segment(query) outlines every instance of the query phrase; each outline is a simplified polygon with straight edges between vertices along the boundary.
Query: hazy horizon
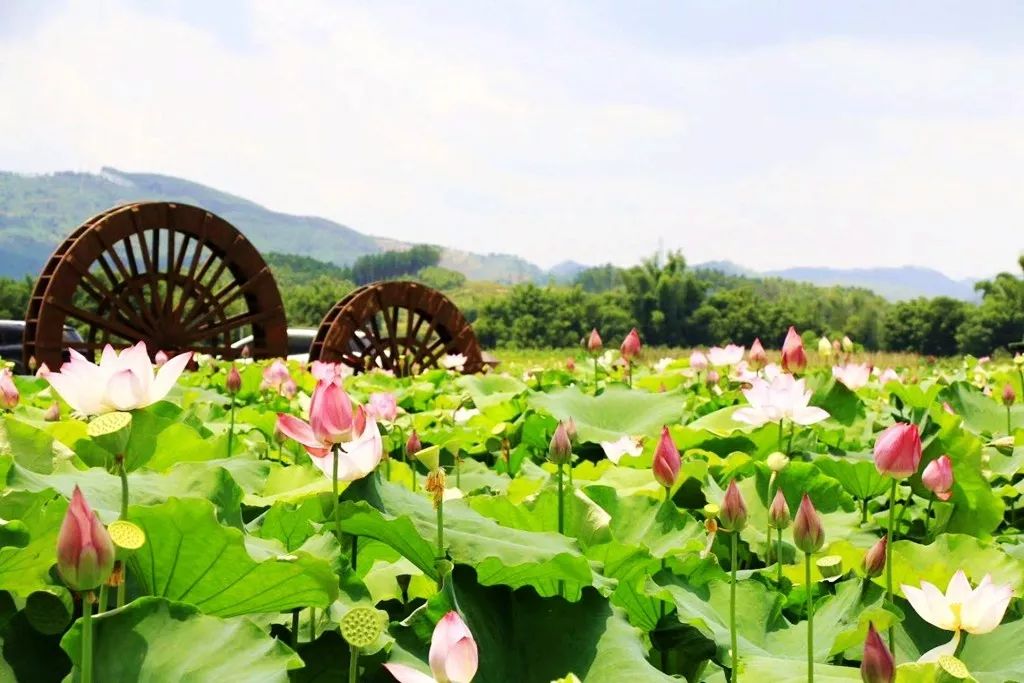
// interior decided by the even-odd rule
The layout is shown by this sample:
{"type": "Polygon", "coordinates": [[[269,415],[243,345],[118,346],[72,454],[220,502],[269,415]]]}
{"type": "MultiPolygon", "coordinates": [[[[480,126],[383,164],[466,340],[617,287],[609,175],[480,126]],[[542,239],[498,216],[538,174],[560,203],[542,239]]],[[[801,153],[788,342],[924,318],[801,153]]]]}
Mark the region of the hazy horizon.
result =
{"type": "Polygon", "coordinates": [[[726,260],[760,271],[809,266],[843,268],[922,266],[962,279],[1017,269],[1024,198],[1024,95],[1019,87],[1024,59],[1024,6],[1013,2],[955,3],[859,3],[855,8],[783,1],[772,6],[734,2],[634,3],[522,2],[487,8],[464,2],[428,7],[388,0],[369,6],[313,0],[286,7],[270,2],[177,0],[151,3],[129,0],[35,2],[17,0],[0,4],[0,168],[17,172],[98,171],[101,166],[178,176],[247,198],[276,211],[327,217],[366,234],[456,247],[476,252],[517,254],[546,268],[560,262],[633,264],[659,249],[681,249],[691,263],[726,260]]]}

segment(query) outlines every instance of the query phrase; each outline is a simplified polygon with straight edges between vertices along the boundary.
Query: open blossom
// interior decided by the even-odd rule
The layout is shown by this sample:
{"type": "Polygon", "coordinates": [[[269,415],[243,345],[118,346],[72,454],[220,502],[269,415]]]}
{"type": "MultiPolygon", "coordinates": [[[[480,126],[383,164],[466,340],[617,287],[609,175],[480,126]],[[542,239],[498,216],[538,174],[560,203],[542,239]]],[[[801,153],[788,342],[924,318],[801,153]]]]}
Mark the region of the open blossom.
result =
{"type": "Polygon", "coordinates": [[[86,591],[94,589],[107,580],[113,569],[115,550],[108,532],[89,506],[78,486],[76,486],[59,532],[57,543],[57,567],[62,578],[73,591],[86,591]]]}
{"type": "Polygon", "coordinates": [[[14,383],[12,374],[9,369],[0,370],[0,409],[5,409],[12,410],[18,405],[20,398],[20,394],[14,383]]]}
{"type": "Polygon", "coordinates": [[[395,420],[397,416],[397,402],[395,394],[390,392],[377,392],[370,395],[366,408],[369,415],[375,419],[386,422],[391,422],[395,420]]]}
{"type": "Polygon", "coordinates": [[[615,464],[618,464],[622,457],[626,455],[633,456],[639,456],[643,451],[643,446],[636,438],[626,435],[615,441],[601,442],[600,444],[605,453],[606,457],[615,464]]]}
{"type": "Polygon", "coordinates": [[[469,629],[456,612],[450,610],[436,625],[432,635],[428,659],[432,676],[425,674],[405,665],[394,663],[387,663],[383,666],[401,683],[470,683],[477,672],[479,661],[478,647],[469,629]]]}
{"type": "Polygon", "coordinates": [[[802,339],[793,326],[790,326],[784,341],[782,348],[782,368],[788,372],[802,372],[805,368],[807,363],[807,359],[803,344],[802,339]]]}
{"type": "Polygon", "coordinates": [[[750,388],[743,391],[750,405],[739,409],[733,415],[735,420],[756,426],[787,419],[804,426],[810,425],[826,419],[830,416],[824,409],[808,406],[812,393],[805,388],[804,379],[795,379],[792,375],[782,374],[769,381],[759,378],[754,379],[750,388]]]}
{"type": "Polygon", "coordinates": [[[922,474],[922,484],[941,500],[945,501],[951,497],[954,480],[951,461],[948,455],[943,455],[928,464],[922,474]]]}
{"type": "Polygon", "coordinates": [[[704,353],[699,350],[696,350],[691,353],[689,360],[690,367],[698,371],[705,370],[709,364],[709,359],[704,353]]]}
{"type": "Polygon", "coordinates": [[[713,347],[709,349],[708,356],[711,365],[718,367],[730,366],[735,365],[744,359],[745,348],[734,344],[730,344],[723,348],[719,347],[713,347]]]}
{"type": "Polygon", "coordinates": [[[105,346],[98,365],[91,362],[74,349],[70,349],[71,360],[63,364],[60,371],[47,373],[46,378],[56,392],[78,413],[91,416],[117,411],[128,411],[148,406],[163,399],[172,388],[193,355],[188,352],[177,355],[168,361],[154,373],[154,367],[143,341],[118,353],[110,344],[105,346]]]}
{"type": "Polygon", "coordinates": [[[849,363],[843,366],[833,366],[831,374],[853,392],[869,383],[871,372],[871,368],[867,364],[849,363]]]}
{"type": "Polygon", "coordinates": [[[876,367],[871,371],[877,378],[880,384],[884,385],[891,381],[901,382],[900,376],[893,368],[887,368],[883,370],[876,367]]]}
{"type": "Polygon", "coordinates": [[[468,359],[464,354],[447,354],[441,357],[440,362],[441,366],[449,371],[458,372],[462,372],[468,359]]]}
{"type": "Polygon", "coordinates": [[[281,391],[284,384],[292,379],[288,368],[284,361],[279,359],[275,360],[263,370],[260,389],[264,391],[269,390],[281,391]]]}
{"type": "Polygon", "coordinates": [[[953,654],[960,640],[960,631],[972,634],[984,634],[992,631],[1000,625],[1013,594],[1011,586],[994,584],[986,574],[976,588],[972,589],[966,575],[959,569],[950,581],[944,595],[934,584],[922,580],[920,588],[902,584],[901,589],[913,608],[922,619],[939,628],[954,632],[954,638],[949,642],[926,653],[918,661],[925,662],[934,661],[944,654],[953,654]]]}
{"type": "Polygon", "coordinates": [[[669,366],[673,363],[675,359],[668,357],[664,357],[659,360],[654,364],[654,368],[657,373],[664,373],[669,366]]]}

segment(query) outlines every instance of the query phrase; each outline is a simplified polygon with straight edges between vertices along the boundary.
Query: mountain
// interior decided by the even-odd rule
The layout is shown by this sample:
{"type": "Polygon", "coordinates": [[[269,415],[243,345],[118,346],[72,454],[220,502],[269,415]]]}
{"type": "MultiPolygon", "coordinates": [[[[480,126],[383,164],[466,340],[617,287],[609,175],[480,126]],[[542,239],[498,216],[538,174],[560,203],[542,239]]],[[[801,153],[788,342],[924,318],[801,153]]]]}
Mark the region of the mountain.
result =
{"type": "Polygon", "coordinates": [[[736,275],[775,277],[825,286],[836,285],[859,287],[869,289],[890,300],[897,301],[921,297],[944,296],[966,301],[976,301],[980,298],[974,289],[975,279],[955,280],[934,269],[915,266],[846,269],[819,267],[798,267],[760,272],[751,270],[728,261],[716,261],[696,265],[697,269],[714,270],[736,275]]]}
{"type": "Polygon", "coordinates": [[[573,261],[563,261],[549,269],[548,275],[558,283],[572,283],[579,273],[589,268],[589,266],[573,261]]]}
{"type": "MultiPolygon", "coordinates": [[[[17,277],[37,274],[55,247],[73,230],[90,217],[119,203],[142,200],[176,201],[197,205],[216,213],[237,227],[261,250],[310,256],[339,265],[346,265],[363,255],[413,246],[405,242],[367,235],[339,223],[318,217],[293,215],[270,210],[252,201],[190,181],[166,175],[126,172],[105,166],[100,173],[60,172],[42,175],[26,175],[0,171],[0,276],[17,277]]],[[[484,279],[507,283],[544,280],[546,275],[540,268],[517,256],[501,254],[480,255],[443,248],[442,265],[461,272],[471,279],[484,279]]]]}

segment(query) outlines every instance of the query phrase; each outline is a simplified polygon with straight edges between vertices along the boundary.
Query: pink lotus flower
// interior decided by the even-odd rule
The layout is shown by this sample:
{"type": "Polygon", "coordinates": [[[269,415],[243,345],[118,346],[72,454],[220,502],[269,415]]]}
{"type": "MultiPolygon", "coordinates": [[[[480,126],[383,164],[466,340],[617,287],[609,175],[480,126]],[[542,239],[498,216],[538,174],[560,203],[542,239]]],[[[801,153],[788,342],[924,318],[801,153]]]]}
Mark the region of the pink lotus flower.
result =
{"type": "Polygon", "coordinates": [[[289,378],[280,386],[280,394],[284,397],[289,400],[293,399],[298,394],[298,387],[293,378],[289,378]]]}
{"type": "Polygon", "coordinates": [[[284,361],[276,359],[262,371],[262,381],[259,388],[262,391],[272,390],[280,392],[285,382],[292,379],[288,367],[284,361]]]}
{"type": "Polygon", "coordinates": [[[833,366],[832,371],[832,375],[853,392],[867,385],[870,378],[871,368],[866,364],[849,363],[843,366],[833,366]]]}
{"type": "Polygon", "coordinates": [[[631,360],[639,354],[642,348],[641,340],[637,330],[634,326],[626,336],[620,347],[620,352],[622,357],[627,360],[631,360]]]}
{"type": "Polygon", "coordinates": [[[951,490],[954,482],[954,478],[951,461],[948,455],[943,455],[928,464],[922,474],[922,484],[941,500],[946,501],[952,496],[951,490]]]}
{"type": "Polygon", "coordinates": [[[759,338],[755,338],[747,355],[750,365],[756,369],[763,367],[767,362],[767,354],[759,338]]]}
{"type": "Polygon", "coordinates": [[[887,545],[887,538],[883,535],[869,550],[865,556],[863,564],[865,573],[869,577],[875,577],[880,575],[884,569],[887,545]]]}
{"type": "Polygon", "coordinates": [[[587,341],[587,350],[591,353],[598,353],[602,349],[603,343],[598,331],[594,328],[590,334],[587,341]]]}
{"type": "Polygon", "coordinates": [[[163,350],[158,350],[154,356],[154,363],[155,367],[161,367],[170,360],[170,356],[163,350]]]}
{"type": "Polygon", "coordinates": [[[819,551],[824,544],[824,531],[822,521],[820,516],[814,507],[808,495],[804,493],[794,521],[793,529],[794,545],[804,553],[811,554],[819,551]]]}
{"type": "Polygon", "coordinates": [[[879,473],[888,475],[898,479],[909,477],[917,471],[922,455],[922,446],[917,425],[905,423],[896,423],[881,433],[876,440],[874,447],[874,457],[876,468],[879,473]]]}
{"type": "Polygon", "coordinates": [[[865,643],[862,663],[860,669],[863,683],[892,683],[895,679],[895,664],[893,656],[882,640],[873,624],[869,621],[869,629],[865,643]]]}
{"type": "Polygon", "coordinates": [[[378,392],[370,395],[368,403],[366,407],[368,414],[376,420],[387,422],[393,422],[397,416],[397,402],[395,394],[390,392],[378,392]]]}
{"type": "Polygon", "coordinates": [[[225,380],[225,388],[230,395],[234,395],[238,393],[242,386],[242,378],[236,366],[232,364],[225,380]]]}
{"type": "Polygon", "coordinates": [[[447,370],[454,372],[463,372],[465,364],[468,360],[464,354],[445,354],[440,360],[440,365],[447,370]]]}
{"type": "Polygon", "coordinates": [[[348,395],[339,384],[320,381],[314,390],[309,409],[310,418],[308,423],[289,414],[279,413],[277,423],[282,432],[306,447],[307,452],[317,457],[324,457],[335,444],[347,442],[362,434],[361,430],[357,433],[353,433],[355,425],[353,406],[348,395]]]}
{"type": "Polygon", "coordinates": [[[771,524],[774,528],[782,530],[789,526],[791,519],[791,514],[790,509],[781,488],[777,490],[769,509],[768,513],[771,524]]]}
{"type": "Polygon", "coordinates": [[[46,363],[42,363],[37,370],[35,374],[35,377],[44,379],[52,372],[46,363]]]}
{"type": "Polygon", "coordinates": [[[559,421],[549,443],[548,458],[554,464],[564,464],[571,461],[572,451],[572,443],[564,422],[559,421]]]}
{"type": "Polygon", "coordinates": [[[808,406],[812,393],[805,389],[804,379],[797,380],[790,374],[782,374],[770,381],[755,377],[750,388],[743,391],[750,405],[739,409],[732,414],[735,420],[756,426],[788,419],[797,424],[807,426],[826,419],[830,416],[824,409],[808,406]]]}
{"type": "Polygon", "coordinates": [[[663,426],[662,433],[654,454],[652,469],[655,480],[662,486],[670,489],[677,481],[681,465],[681,460],[679,452],[672,439],[667,426],[663,426]]]}
{"type": "Polygon", "coordinates": [[[43,419],[48,422],[54,422],[59,421],[61,416],[59,402],[54,401],[44,413],[43,419]]]}
{"type": "Polygon", "coordinates": [[[13,375],[9,369],[4,369],[0,371],[0,407],[9,410],[16,408],[20,400],[20,394],[13,380],[13,375]]]}
{"type": "Polygon", "coordinates": [[[698,371],[703,371],[709,366],[709,358],[703,352],[696,350],[691,353],[689,360],[690,367],[698,371]]]}
{"type": "Polygon", "coordinates": [[[880,384],[884,385],[891,381],[901,382],[901,379],[898,373],[892,368],[887,368],[881,371],[877,368],[873,368],[873,373],[877,375],[880,384]]]}
{"type": "Polygon", "coordinates": [[[719,517],[725,530],[736,532],[740,531],[746,526],[748,515],[747,507],[735,479],[731,479],[723,499],[719,517]]]}
{"type": "Polygon", "coordinates": [[[57,543],[57,567],[62,578],[71,589],[77,591],[88,591],[96,588],[106,581],[113,569],[115,549],[107,531],[91,509],[77,485],[76,486],[59,532],[57,543]]]}
{"type": "Polygon", "coordinates": [[[78,413],[90,416],[116,411],[128,411],[148,406],[163,399],[175,384],[191,358],[190,351],[177,355],[164,364],[154,375],[154,368],[143,341],[118,353],[108,344],[103,351],[98,365],[91,362],[74,349],[70,350],[71,360],[62,365],[60,372],[51,372],[45,377],[56,392],[78,413]]]}
{"type": "Polygon", "coordinates": [[[1016,399],[1016,395],[1012,385],[1009,383],[1005,383],[1002,393],[1002,401],[1005,406],[1009,406],[1013,404],[1016,399]]]}
{"type": "Polygon", "coordinates": [[[800,336],[792,325],[790,326],[782,347],[782,365],[783,369],[789,372],[800,372],[804,370],[807,363],[807,359],[802,340],[800,336]]]}
{"type": "Polygon", "coordinates": [[[401,683],[470,683],[477,672],[479,660],[477,644],[468,628],[456,612],[450,610],[438,623],[433,631],[428,659],[432,677],[403,664],[385,663],[384,667],[401,683]]]}
{"type": "Polygon", "coordinates": [[[708,356],[711,365],[718,367],[733,366],[743,360],[745,348],[734,344],[730,344],[723,348],[719,347],[713,347],[709,349],[708,356]]]}
{"type": "Polygon", "coordinates": [[[413,455],[422,449],[421,441],[416,430],[413,430],[408,439],[406,445],[406,455],[413,455]]]}
{"type": "Polygon", "coordinates": [[[945,594],[929,582],[922,581],[919,588],[901,584],[902,591],[913,608],[921,618],[938,628],[954,632],[954,637],[949,643],[941,645],[926,653],[920,658],[919,662],[936,661],[941,655],[954,653],[959,642],[961,630],[971,634],[983,634],[995,630],[1001,623],[1013,594],[1011,586],[993,584],[990,575],[986,575],[973,591],[963,570],[958,570],[949,583],[945,594]]]}

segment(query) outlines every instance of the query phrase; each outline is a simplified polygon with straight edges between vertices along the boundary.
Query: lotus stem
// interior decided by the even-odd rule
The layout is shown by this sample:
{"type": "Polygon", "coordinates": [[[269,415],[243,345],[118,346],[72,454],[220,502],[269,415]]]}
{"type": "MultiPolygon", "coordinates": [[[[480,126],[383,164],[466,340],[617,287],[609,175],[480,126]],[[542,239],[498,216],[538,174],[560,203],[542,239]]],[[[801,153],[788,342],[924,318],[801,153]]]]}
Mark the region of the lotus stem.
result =
{"type": "Polygon", "coordinates": [[[777,582],[781,585],[783,578],[783,545],[782,530],[780,529],[778,533],[776,558],[777,566],[777,582]]]}
{"type": "Polygon", "coordinates": [[[128,515],[129,490],[127,473],[124,466],[124,462],[125,456],[122,454],[117,457],[117,464],[118,472],[121,482],[121,502],[120,519],[127,520],[128,515]]]}
{"type": "Polygon", "coordinates": [[[351,566],[354,571],[357,567],[358,549],[358,535],[353,535],[351,545],[351,566]]]}
{"type": "Polygon", "coordinates": [[[349,674],[348,679],[349,683],[357,683],[358,679],[358,668],[359,648],[354,646],[350,645],[350,653],[349,674]]]}
{"type": "Polygon", "coordinates": [[[1007,428],[1007,435],[1012,437],[1011,412],[1011,406],[1007,404],[1006,408],[1007,428]]]}
{"type": "Polygon", "coordinates": [[[811,582],[811,553],[805,553],[805,587],[807,594],[807,614],[808,618],[807,641],[808,683],[813,683],[814,677],[814,652],[813,637],[814,633],[813,616],[813,592],[811,582]]]}
{"type": "Polygon", "coordinates": [[[338,471],[340,455],[340,446],[336,444],[332,450],[333,459],[332,472],[332,484],[333,502],[334,508],[333,513],[336,535],[339,545],[342,541],[342,535],[340,511],[338,484],[338,471]]]}
{"type": "Polygon", "coordinates": [[[105,611],[109,602],[109,584],[105,581],[100,587],[98,600],[96,613],[98,614],[105,611]]]}
{"type": "Polygon", "coordinates": [[[82,622],[82,646],[81,683],[92,683],[93,677],[93,633],[92,604],[95,598],[91,590],[83,594],[82,607],[83,611],[82,622]]]}
{"type": "MultiPolygon", "coordinates": [[[[436,505],[437,527],[437,560],[439,561],[445,558],[444,537],[443,504],[443,497],[440,497],[436,505]]],[[[443,578],[438,570],[437,586],[439,591],[443,589],[443,578]]]]}
{"type": "Polygon", "coordinates": [[[730,572],[731,576],[730,587],[730,626],[731,648],[731,683],[736,683],[739,679],[739,667],[738,644],[736,621],[736,596],[738,553],[738,530],[733,530],[730,535],[731,545],[730,560],[730,572]]]}
{"type": "Polygon", "coordinates": [[[296,608],[292,610],[291,633],[291,646],[293,650],[297,650],[299,635],[299,623],[300,609],[296,608]]]}
{"type": "Polygon", "coordinates": [[[316,637],[316,608],[311,606],[309,609],[309,634],[311,643],[315,641],[316,637]]]}
{"type": "Polygon", "coordinates": [[[235,425],[235,401],[232,395],[230,402],[230,406],[229,410],[230,418],[227,452],[228,457],[232,456],[235,425]]]}
{"type": "MultiPolygon", "coordinates": [[[[890,499],[889,516],[886,540],[886,553],[885,564],[886,586],[886,595],[887,601],[891,606],[893,603],[892,570],[892,547],[895,523],[895,513],[897,489],[897,480],[893,477],[890,488],[890,499]]],[[[894,644],[894,628],[891,624],[888,630],[888,642],[889,650],[893,652],[894,644]]]]}
{"type": "Polygon", "coordinates": [[[594,395],[596,396],[598,392],[599,385],[598,380],[598,369],[599,369],[597,356],[596,355],[593,357],[594,371],[594,395]]]}

